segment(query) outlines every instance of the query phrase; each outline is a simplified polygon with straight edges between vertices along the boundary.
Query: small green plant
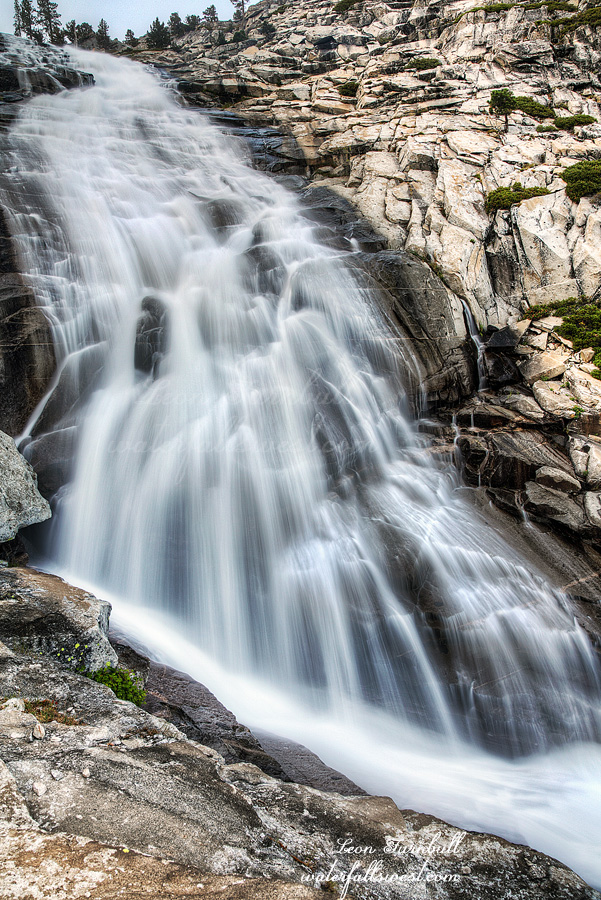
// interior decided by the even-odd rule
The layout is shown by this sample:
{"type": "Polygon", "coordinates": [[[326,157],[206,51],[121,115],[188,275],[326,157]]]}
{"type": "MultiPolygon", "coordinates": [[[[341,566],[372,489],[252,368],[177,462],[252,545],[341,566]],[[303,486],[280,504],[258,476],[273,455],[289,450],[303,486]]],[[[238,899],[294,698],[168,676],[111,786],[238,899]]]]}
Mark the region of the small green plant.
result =
{"type": "Polygon", "coordinates": [[[358,82],[354,80],[350,80],[338,86],[338,91],[341,96],[354,98],[357,94],[359,86],[358,82]]]}
{"type": "Polygon", "coordinates": [[[536,131],[540,133],[549,133],[559,131],[555,125],[537,125],[536,131]]]}
{"type": "Polygon", "coordinates": [[[424,71],[433,69],[441,65],[441,60],[434,58],[425,58],[423,57],[412,60],[405,65],[405,69],[408,70],[424,71]]]}
{"type": "Polygon", "coordinates": [[[217,38],[216,42],[217,46],[222,46],[226,44],[226,41],[224,33],[220,31],[217,36],[217,38]]]}
{"type": "Polygon", "coordinates": [[[573,131],[575,126],[583,126],[595,123],[597,120],[592,116],[581,114],[565,117],[556,117],[554,120],[554,126],[558,129],[568,131],[573,131]]]}
{"type": "Polygon", "coordinates": [[[119,699],[130,701],[139,706],[144,704],[146,697],[146,692],[140,677],[124,668],[118,667],[112,667],[108,664],[104,667],[96,671],[83,673],[89,678],[110,688],[119,699]]]}
{"type": "Polygon", "coordinates": [[[584,408],[578,405],[573,406],[574,417],[575,419],[579,419],[582,415],[584,411],[584,408]]]}
{"type": "Polygon", "coordinates": [[[593,196],[601,192],[601,160],[585,160],[568,167],[562,172],[560,176],[566,184],[566,193],[569,198],[575,202],[586,196],[593,196]]]}
{"type": "Polygon", "coordinates": [[[362,0],[340,0],[333,6],[334,12],[341,14],[347,11],[362,0]]]}
{"type": "Polygon", "coordinates": [[[501,187],[494,190],[488,194],[485,203],[485,208],[488,213],[494,212],[501,209],[509,209],[514,205],[518,204],[524,200],[539,196],[544,196],[550,193],[548,189],[540,187],[524,188],[519,182],[515,182],[511,187],[501,187]]]}
{"type": "Polygon", "coordinates": [[[60,712],[57,707],[55,701],[47,699],[39,700],[35,700],[24,699],[25,711],[35,716],[39,722],[44,723],[53,721],[72,726],[84,724],[71,716],[60,712]]]}
{"type": "Polygon", "coordinates": [[[247,37],[246,33],[241,30],[234,32],[232,36],[232,42],[236,43],[246,41],[247,37]]]}

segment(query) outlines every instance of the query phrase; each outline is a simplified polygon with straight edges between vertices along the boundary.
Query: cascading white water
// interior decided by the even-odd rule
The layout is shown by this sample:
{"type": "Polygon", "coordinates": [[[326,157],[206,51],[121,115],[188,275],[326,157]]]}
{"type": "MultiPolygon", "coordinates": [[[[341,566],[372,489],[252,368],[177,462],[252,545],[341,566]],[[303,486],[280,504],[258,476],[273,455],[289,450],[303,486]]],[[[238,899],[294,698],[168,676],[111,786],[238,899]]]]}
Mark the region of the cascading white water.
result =
{"type": "Polygon", "coordinates": [[[601,782],[601,683],[598,662],[564,599],[519,561],[455,494],[453,476],[430,465],[413,427],[402,393],[403,370],[411,369],[380,319],[375,300],[356,281],[346,254],[320,246],[292,194],[248,166],[235,146],[195,113],[181,109],[152,75],[128,61],[77,52],[76,61],[96,76],[95,88],[30,101],[11,130],[0,198],[9,210],[24,269],[51,323],[59,362],[57,384],[30,424],[22,448],[32,460],[53,458],[54,470],[73,460],[68,483],[57,491],[49,555],[56,569],[114,599],[117,616],[134,608],[138,632],[158,623],[147,639],[179,666],[206,680],[240,716],[304,740],[364,785],[472,827],[497,830],[559,856],[594,880],[601,877],[587,851],[601,838],[601,821],[592,792],[601,782]],[[560,817],[589,826],[589,844],[569,837],[560,817]],[[377,752],[379,775],[369,771],[377,752]]]}

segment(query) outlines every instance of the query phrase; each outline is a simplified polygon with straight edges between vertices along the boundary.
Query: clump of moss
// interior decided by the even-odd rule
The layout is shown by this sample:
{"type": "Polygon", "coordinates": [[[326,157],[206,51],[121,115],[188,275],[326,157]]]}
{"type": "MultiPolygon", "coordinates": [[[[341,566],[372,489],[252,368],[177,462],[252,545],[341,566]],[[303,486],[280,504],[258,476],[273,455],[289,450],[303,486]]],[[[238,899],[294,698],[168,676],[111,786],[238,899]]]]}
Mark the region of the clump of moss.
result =
{"type": "Polygon", "coordinates": [[[347,11],[362,0],[340,0],[333,6],[334,12],[341,14],[347,11]]]}
{"type": "Polygon", "coordinates": [[[358,82],[354,80],[350,80],[338,86],[338,91],[341,96],[354,98],[357,94],[359,86],[358,82]]]}
{"type": "Polygon", "coordinates": [[[547,195],[550,193],[548,189],[540,187],[524,188],[519,182],[515,182],[511,187],[501,187],[494,190],[487,195],[485,206],[487,212],[493,212],[502,209],[508,209],[524,200],[534,197],[547,195]]]}
{"type": "Polygon", "coordinates": [[[594,117],[582,114],[565,117],[558,117],[554,119],[554,124],[556,128],[568,131],[573,131],[575,126],[582,126],[591,124],[597,121],[594,117]]]}
{"type": "Polygon", "coordinates": [[[96,671],[84,673],[87,677],[112,689],[116,696],[120,699],[130,701],[139,706],[145,704],[146,694],[140,677],[126,669],[119,667],[112,667],[108,664],[104,667],[96,671]]]}
{"type": "Polygon", "coordinates": [[[84,724],[73,717],[60,712],[56,706],[55,702],[49,699],[37,700],[24,699],[24,704],[26,712],[34,715],[40,723],[45,723],[53,721],[72,726],[84,724]]]}
{"type": "Polygon", "coordinates": [[[410,70],[423,71],[433,69],[437,67],[441,64],[441,60],[434,58],[418,58],[411,61],[405,65],[405,70],[410,70]]]}
{"type": "Polygon", "coordinates": [[[583,196],[591,196],[601,193],[601,160],[584,160],[572,166],[568,167],[561,173],[561,177],[566,184],[566,193],[569,198],[577,203],[583,196]]]}
{"type": "Polygon", "coordinates": [[[535,321],[550,315],[554,315],[563,318],[563,323],[554,329],[556,333],[572,342],[574,352],[589,347],[595,350],[594,363],[598,368],[591,373],[595,377],[601,380],[601,333],[601,304],[584,297],[580,298],[573,297],[559,302],[538,305],[528,308],[527,316],[535,321]]]}

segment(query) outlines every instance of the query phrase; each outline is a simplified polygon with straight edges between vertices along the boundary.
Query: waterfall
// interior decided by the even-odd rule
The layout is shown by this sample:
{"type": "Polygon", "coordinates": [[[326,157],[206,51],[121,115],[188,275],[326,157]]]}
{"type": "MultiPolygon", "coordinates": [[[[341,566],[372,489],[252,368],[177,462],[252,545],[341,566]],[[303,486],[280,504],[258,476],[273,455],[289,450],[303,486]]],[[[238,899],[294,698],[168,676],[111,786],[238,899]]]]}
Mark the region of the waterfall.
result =
{"type": "Polygon", "coordinates": [[[415,368],[385,327],[375,298],[353,276],[352,253],[322,245],[294,195],[250,166],[241,147],[177,101],[152,74],[130,61],[72,50],[78,66],[94,72],[96,87],[35,98],[24,108],[8,134],[0,187],[25,274],[52,326],[58,362],[56,380],[26,429],[21,448],[54,488],[54,520],[43,553],[53,569],[113,600],[117,612],[173,663],[215,685],[244,721],[254,719],[306,742],[365,786],[473,828],[496,830],[560,857],[592,879],[601,880],[594,849],[601,835],[601,819],[594,796],[601,781],[601,680],[598,662],[567,601],[507,547],[459,496],[453,474],[432,465],[410,415],[406,390],[415,368]]]}

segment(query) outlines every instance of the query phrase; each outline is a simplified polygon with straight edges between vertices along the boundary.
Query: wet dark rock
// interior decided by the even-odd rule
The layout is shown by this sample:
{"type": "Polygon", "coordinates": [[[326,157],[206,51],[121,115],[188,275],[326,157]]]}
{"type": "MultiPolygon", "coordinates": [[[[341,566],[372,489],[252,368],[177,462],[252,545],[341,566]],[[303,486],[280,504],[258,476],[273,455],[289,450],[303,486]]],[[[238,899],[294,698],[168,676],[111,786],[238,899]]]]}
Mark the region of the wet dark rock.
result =
{"type": "Polygon", "coordinates": [[[166,351],[168,340],[167,315],[165,305],[156,298],[146,297],[141,304],[142,313],[137,322],[134,355],[134,367],[140,371],[150,373],[154,371],[166,351]]]}
{"type": "Polygon", "coordinates": [[[520,331],[511,326],[505,326],[505,327],[494,331],[491,336],[486,345],[487,350],[510,350],[516,347],[520,340],[521,336],[520,331]]]}
{"type": "Polygon", "coordinates": [[[490,429],[509,425],[517,421],[522,421],[522,417],[518,414],[493,403],[475,401],[467,404],[456,413],[456,422],[459,427],[468,428],[483,428],[490,429]]]}
{"type": "Polygon", "coordinates": [[[383,251],[376,253],[355,254],[354,260],[358,268],[369,276],[366,283],[376,293],[382,309],[390,322],[400,332],[401,354],[409,363],[414,358],[421,370],[422,388],[431,407],[454,402],[470,394],[475,386],[477,377],[472,343],[468,335],[461,337],[456,334],[449,291],[428,266],[404,251],[383,251]]]}
{"type": "Polygon", "coordinates": [[[50,328],[44,315],[36,306],[33,292],[23,283],[9,230],[5,211],[0,206],[0,430],[14,436],[22,431],[29,417],[45,392],[55,369],[55,357],[50,328]]]}
{"type": "Polygon", "coordinates": [[[288,780],[279,763],[265,751],[249,729],[239,723],[234,715],[204,686],[186,674],[170,667],[150,661],[146,684],[147,696],[145,708],[150,713],[173,723],[188,737],[214,749],[229,763],[250,762],[271,776],[288,780]]]}
{"type": "Polygon", "coordinates": [[[464,473],[468,483],[480,486],[485,486],[507,490],[518,490],[523,489],[527,481],[534,481],[538,469],[544,465],[564,471],[569,474],[574,473],[569,460],[560,451],[550,444],[545,435],[535,431],[522,431],[508,432],[504,431],[490,434],[462,434],[457,441],[464,465],[464,473]]]}
{"type": "Polygon", "coordinates": [[[18,534],[14,539],[0,543],[0,565],[5,564],[9,567],[20,567],[27,566],[29,561],[29,557],[23,541],[18,534]]]}
{"type": "Polygon", "coordinates": [[[545,521],[551,520],[573,532],[578,533],[584,530],[586,522],[583,508],[580,503],[568,496],[565,492],[546,487],[534,482],[527,482],[525,486],[523,505],[526,512],[535,519],[545,521]]]}
{"type": "Polygon", "coordinates": [[[482,356],[485,377],[487,385],[492,388],[502,387],[509,384],[513,384],[520,381],[521,377],[516,363],[504,353],[494,352],[488,349],[490,342],[482,356]]]}
{"type": "Polygon", "coordinates": [[[49,499],[53,498],[60,488],[68,482],[72,473],[78,429],[75,425],[46,433],[27,441],[22,447],[22,451],[37,474],[39,490],[43,497],[49,499]]]}

